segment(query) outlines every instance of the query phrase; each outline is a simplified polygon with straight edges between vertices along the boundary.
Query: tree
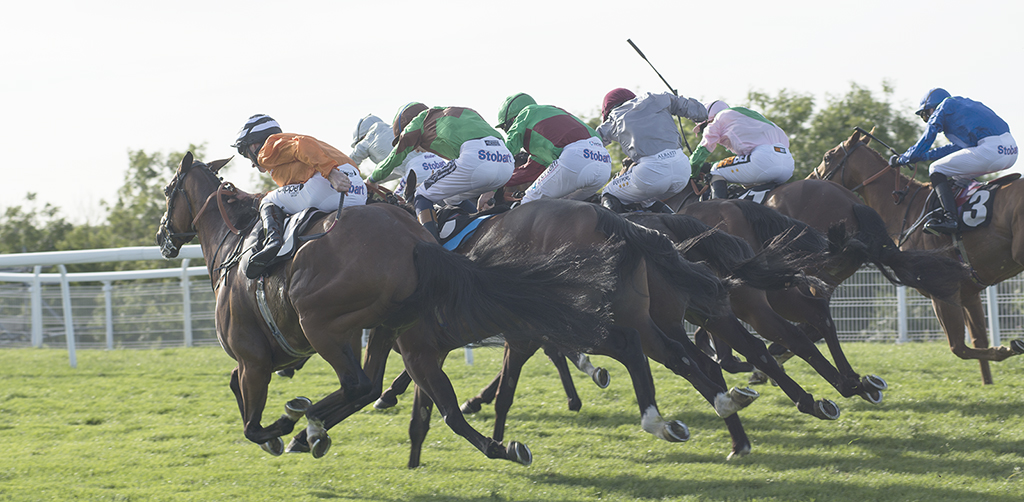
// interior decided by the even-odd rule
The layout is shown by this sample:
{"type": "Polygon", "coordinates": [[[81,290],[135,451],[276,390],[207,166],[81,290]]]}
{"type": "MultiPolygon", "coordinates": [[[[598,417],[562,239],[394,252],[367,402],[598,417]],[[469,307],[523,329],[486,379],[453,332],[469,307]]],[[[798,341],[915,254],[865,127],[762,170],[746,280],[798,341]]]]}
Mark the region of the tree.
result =
{"type": "Polygon", "coordinates": [[[72,229],[73,225],[63,217],[59,215],[59,207],[47,203],[41,208],[32,207],[37,196],[31,192],[26,195],[25,201],[29,204],[7,207],[0,221],[0,254],[51,251],[59,250],[58,245],[72,229]]]}

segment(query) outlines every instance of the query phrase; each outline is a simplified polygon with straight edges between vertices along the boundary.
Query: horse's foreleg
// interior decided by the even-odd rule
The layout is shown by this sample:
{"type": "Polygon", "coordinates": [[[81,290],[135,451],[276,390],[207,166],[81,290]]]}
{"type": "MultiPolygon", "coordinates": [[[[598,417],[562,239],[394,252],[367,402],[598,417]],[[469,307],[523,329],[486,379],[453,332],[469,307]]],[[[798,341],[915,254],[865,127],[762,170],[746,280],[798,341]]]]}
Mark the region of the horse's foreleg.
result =
{"type": "MultiPolygon", "coordinates": [[[[495,395],[495,419],[493,439],[498,442],[502,442],[508,413],[513,403],[514,395],[522,369],[526,362],[540,347],[539,343],[527,342],[525,343],[506,344],[506,353],[499,377],[499,383],[495,395]]],[[[564,358],[559,352],[554,351],[558,358],[562,360],[564,367],[564,358]]],[[[570,377],[569,384],[573,385],[570,377]]],[[[574,387],[571,392],[575,393],[574,387]]]]}
{"type": "MultiPolygon", "coordinates": [[[[555,367],[557,371],[567,397],[569,411],[580,411],[582,403],[576,389],[566,361],[567,356],[558,350],[549,346],[545,346],[544,350],[549,359],[555,367]]],[[[501,440],[496,430],[495,439],[501,440]]]]}
{"type": "MultiPolygon", "coordinates": [[[[464,414],[472,414],[480,411],[482,405],[491,403],[494,399],[500,385],[500,381],[502,377],[503,371],[499,369],[499,372],[490,383],[475,396],[469,399],[462,405],[461,409],[464,414]]],[[[507,361],[510,356],[510,348],[507,342],[504,346],[503,361],[503,367],[507,365],[507,361]]]]}
{"type": "MultiPolygon", "coordinates": [[[[977,301],[977,305],[971,308],[976,311],[971,315],[978,322],[972,322],[972,337],[976,343],[983,340],[984,345],[988,344],[987,332],[985,330],[984,315],[980,303],[980,297],[977,293],[972,295],[963,295],[962,300],[965,306],[954,305],[937,300],[932,300],[933,308],[947,337],[950,349],[956,356],[962,359],[976,359],[984,361],[1000,361],[1016,354],[1011,348],[1006,346],[979,348],[968,347],[965,340],[966,305],[970,305],[977,301]],[[973,332],[976,327],[979,333],[973,332]]],[[[985,383],[990,383],[991,376],[985,383]]]]}
{"type": "Polygon", "coordinates": [[[607,369],[593,365],[588,355],[581,352],[574,352],[564,351],[563,354],[581,371],[587,374],[595,383],[601,389],[607,388],[610,384],[610,376],[607,369]]]}
{"type": "MultiPolygon", "coordinates": [[[[971,338],[974,349],[990,349],[990,341],[988,336],[985,316],[981,301],[980,294],[968,294],[964,293],[961,297],[962,304],[964,308],[967,328],[971,338]]],[[[988,360],[980,359],[979,364],[983,385],[991,385],[993,382],[990,365],[988,360]]]]}
{"type": "MultiPolygon", "coordinates": [[[[289,412],[286,405],[286,413],[269,427],[265,428],[261,425],[262,413],[266,405],[267,391],[272,374],[269,366],[246,364],[240,363],[238,367],[233,371],[230,384],[239,404],[244,426],[244,434],[247,439],[259,445],[266,451],[274,455],[280,455],[284,450],[284,444],[280,437],[291,432],[295,423],[301,415],[296,416],[297,412],[289,412]]],[[[296,410],[305,408],[306,403],[300,403],[293,399],[296,403],[289,402],[296,410]]]]}
{"type": "Polygon", "coordinates": [[[439,365],[439,354],[430,350],[406,350],[403,343],[402,354],[407,368],[414,381],[434,402],[449,428],[475,446],[489,458],[508,459],[526,465],[532,464],[532,455],[524,445],[512,441],[507,449],[499,442],[484,436],[474,429],[465,419],[459,408],[456,395],[449,379],[439,365]]]}

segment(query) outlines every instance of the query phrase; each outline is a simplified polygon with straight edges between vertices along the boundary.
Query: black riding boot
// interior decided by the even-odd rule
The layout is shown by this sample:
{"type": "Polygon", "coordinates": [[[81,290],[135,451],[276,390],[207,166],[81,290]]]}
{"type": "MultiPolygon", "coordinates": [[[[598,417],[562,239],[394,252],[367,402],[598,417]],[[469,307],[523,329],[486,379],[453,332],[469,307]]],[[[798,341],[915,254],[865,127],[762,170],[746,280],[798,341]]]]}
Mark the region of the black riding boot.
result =
{"type": "Polygon", "coordinates": [[[955,201],[947,176],[941,173],[931,173],[930,178],[931,182],[941,204],[943,213],[942,217],[933,217],[926,222],[924,226],[924,230],[935,235],[956,233],[958,227],[958,223],[955,214],[956,208],[955,201]]]}
{"type": "Polygon", "coordinates": [[[439,229],[437,221],[436,213],[432,208],[423,210],[417,213],[418,220],[421,224],[435,239],[439,244],[441,240],[439,236],[439,229]]]}
{"type": "Polygon", "coordinates": [[[728,182],[723,179],[718,179],[711,182],[712,199],[728,199],[728,182]]]}
{"type": "Polygon", "coordinates": [[[281,208],[272,204],[268,204],[260,208],[260,215],[264,228],[264,236],[262,249],[254,254],[250,259],[245,274],[250,279],[255,279],[262,275],[269,262],[275,258],[283,245],[283,233],[282,226],[285,215],[281,208]]]}
{"type": "Polygon", "coordinates": [[[646,209],[651,212],[660,213],[674,214],[675,212],[668,205],[661,201],[656,201],[646,209]]]}
{"type": "Polygon", "coordinates": [[[624,211],[621,201],[615,196],[604,192],[601,196],[601,205],[606,208],[616,213],[623,213],[624,211]]]}

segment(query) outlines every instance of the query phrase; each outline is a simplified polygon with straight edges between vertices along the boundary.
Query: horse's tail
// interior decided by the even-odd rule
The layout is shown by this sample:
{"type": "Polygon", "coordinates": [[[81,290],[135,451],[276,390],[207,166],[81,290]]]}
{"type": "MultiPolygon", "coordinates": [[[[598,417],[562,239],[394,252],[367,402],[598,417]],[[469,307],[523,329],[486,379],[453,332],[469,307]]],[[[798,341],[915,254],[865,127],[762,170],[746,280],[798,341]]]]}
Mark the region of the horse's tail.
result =
{"type": "Polygon", "coordinates": [[[958,291],[960,281],[970,277],[970,271],[964,264],[948,255],[944,249],[922,250],[900,250],[890,238],[884,222],[875,210],[867,206],[855,204],[853,210],[858,223],[859,230],[856,237],[867,244],[869,260],[875,265],[890,282],[921,290],[940,300],[950,301],[958,291]]]}
{"type": "Polygon", "coordinates": [[[684,259],[669,239],[661,233],[633,223],[611,211],[596,205],[592,205],[597,214],[597,230],[616,241],[625,243],[620,254],[619,272],[637,267],[641,259],[665,278],[672,287],[689,299],[689,308],[705,316],[717,315],[728,307],[727,287],[732,284],[724,284],[708,266],[690,262],[684,259]]]}
{"type": "Polygon", "coordinates": [[[818,280],[807,276],[800,270],[807,265],[804,258],[800,258],[786,252],[786,239],[774,238],[756,253],[746,240],[711,227],[698,219],[687,215],[678,214],[673,215],[659,215],[665,228],[680,240],[676,247],[690,260],[705,262],[721,277],[761,290],[777,290],[800,284],[819,287],[824,285],[818,280]]]}
{"type": "Polygon", "coordinates": [[[440,323],[443,343],[454,348],[501,333],[507,338],[525,337],[532,338],[557,333],[559,345],[575,349],[591,347],[605,334],[605,326],[610,320],[609,308],[604,298],[613,286],[615,277],[611,264],[612,245],[579,250],[559,249],[549,255],[525,252],[514,244],[504,243],[474,251],[469,258],[449,251],[434,243],[418,242],[414,249],[414,263],[417,273],[417,290],[403,302],[405,307],[421,314],[423,321],[440,323]]]}

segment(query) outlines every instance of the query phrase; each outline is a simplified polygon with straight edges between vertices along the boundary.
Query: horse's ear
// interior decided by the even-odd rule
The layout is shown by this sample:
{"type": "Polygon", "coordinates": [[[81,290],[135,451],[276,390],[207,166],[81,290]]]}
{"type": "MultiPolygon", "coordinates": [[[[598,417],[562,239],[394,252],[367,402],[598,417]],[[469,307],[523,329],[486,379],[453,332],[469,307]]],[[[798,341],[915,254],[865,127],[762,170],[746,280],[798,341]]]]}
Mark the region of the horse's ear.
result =
{"type": "Polygon", "coordinates": [[[233,159],[233,156],[226,159],[222,159],[213,161],[208,165],[209,170],[215,174],[233,159]]]}
{"type": "Polygon", "coordinates": [[[188,151],[180,162],[179,169],[182,172],[186,172],[192,167],[193,163],[193,155],[191,151],[188,151]]]}

